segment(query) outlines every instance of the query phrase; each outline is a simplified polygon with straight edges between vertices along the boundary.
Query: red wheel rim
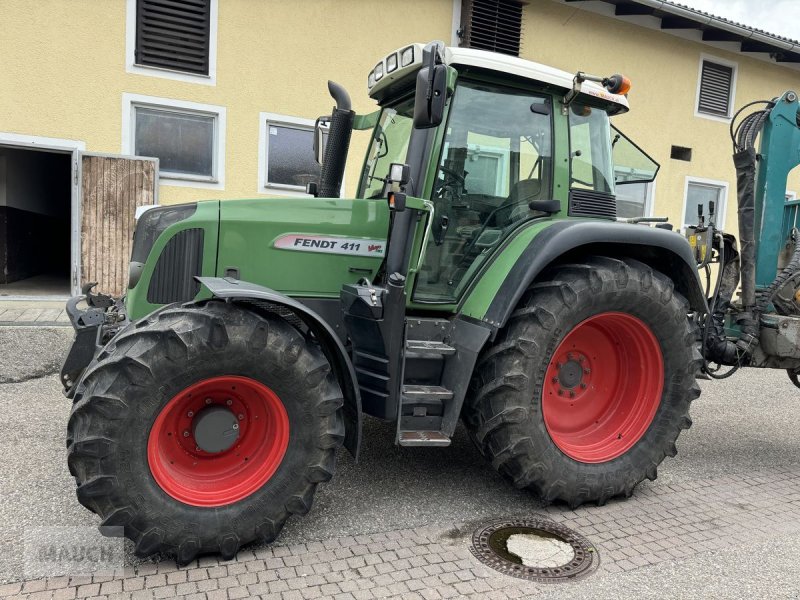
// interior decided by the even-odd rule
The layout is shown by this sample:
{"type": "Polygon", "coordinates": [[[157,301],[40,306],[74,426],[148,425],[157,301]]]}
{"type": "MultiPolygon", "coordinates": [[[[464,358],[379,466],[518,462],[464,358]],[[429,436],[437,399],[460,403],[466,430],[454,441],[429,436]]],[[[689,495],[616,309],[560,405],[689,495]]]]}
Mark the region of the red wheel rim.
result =
{"type": "Polygon", "coordinates": [[[284,456],[289,442],[289,421],[285,408],[279,397],[268,387],[253,379],[237,376],[225,376],[204,380],[184,389],[167,403],[156,418],[149,435],[147,451],[149,465],[154,478],[161,488],[173,498],[189,505],[210,507],[227,505],[247,497],[265,484],[273,476],[284,456]],[[222,407],[231,412],[238,428],[238,437],[229,448],[218,452],[206,452],[197,445],[193,428],[199,415],[208,407],[222,407]]]}
{"type": "Polygon", "coordinates": [[[605,312],[586,319],[569,332],[557,348],[547,368],[543,387],[542,406],[544,421],[550,437],[562,452],[577,461],[587,463],[600,463],[612,460],[626,453],[644,434],[652,422],[661,400],[664,376],[663,358],[657,338],[645,323],[632,315],[616,312],[605,312]]]}

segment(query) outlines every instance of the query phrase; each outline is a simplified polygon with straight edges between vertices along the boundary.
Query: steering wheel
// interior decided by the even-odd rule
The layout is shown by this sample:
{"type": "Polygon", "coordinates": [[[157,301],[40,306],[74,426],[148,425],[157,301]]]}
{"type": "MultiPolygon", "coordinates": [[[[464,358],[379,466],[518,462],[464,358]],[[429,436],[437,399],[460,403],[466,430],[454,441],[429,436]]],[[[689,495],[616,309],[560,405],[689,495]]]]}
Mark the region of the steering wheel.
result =
{"type": "Polygon", "coordinates": [[[439,166],[439,172],[443,173],[446,177],[440,181],[437,176],[435,192],[436,197],[442,197],[442,194],[446,188],[456,187],[456,190],[463,190],[465,186],[465,176],[445,166],[439,166]]]}

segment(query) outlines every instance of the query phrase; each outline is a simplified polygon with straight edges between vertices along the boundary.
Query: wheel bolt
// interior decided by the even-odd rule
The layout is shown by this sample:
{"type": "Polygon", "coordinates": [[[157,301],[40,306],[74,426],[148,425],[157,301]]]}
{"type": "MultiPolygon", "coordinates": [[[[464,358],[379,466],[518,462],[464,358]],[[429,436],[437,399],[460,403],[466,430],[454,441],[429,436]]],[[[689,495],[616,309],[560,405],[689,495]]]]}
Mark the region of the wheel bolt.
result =
{"type": "Polygon", "coordinates": [[[191,418],[191,417],[195,416],[194,415],[193,411],[188,411],[187,413],[187,417],[191,418]]]}
{"type": "Polygon", "coordinates": [[[576,392],[572,391],[571,390],[569,394],[570,398],[574,398],[575,397],[575,393],[576,392]]]}
{"type": "Polygon", "coordinates": [[[587,374],[591,374],[591,370],[587,368],[588,369],[584,369],[584,373],[587,374]]]}
{"type": "Polygon", "coordinates": [[[573,359],[573,355],[570,351],[567,355],[567,359],[571,360],[573,359]]]}
{"type": "Polygon", "coordinates": [[[558,391],[558,395],[560,396],[563,395],[563,390],[559,389],[558,391]]]}
{"type": "Polygon", "coordinates": [[[229,399],[225,401],[227,406],[231,406],[232,405],[232,401],[233,400],[229,399]]]}
{"type": "Polygon", "coordinates": [[[583,356],[582,355],[578,357],[578,361],[582,363],[585,360],[583,356]]]}
{"type": "Polygon", "coordinates": [[[562,366],[562,363],[561,362],[557,362],[556,365],[556,366],[559,370],[562,366]]]}
{"type": "Polygon", "coordinates": [[[588,386],[584,383],[581,383],[580,386],[582,389],[586,389],[587,387],[588,386]]]}
{"type": "Polygon", "coordinates": [[[551,383],[558,383],[558,377],[553,377],[551,381],[553,382],[551,383]]]}
{"type": "Polygon", "coordinates": [[[212,400],[211,398],[206,398],[205,401],[206,404],[211,404],[212,400]]]}
{"type": "Polygon", "coordinates": [[[198,446],[196,446],[196,451],[201,451],[201,448],[198,446]]]}
{"type": "Polygon", "coordinates": [[[238,413],[238,418],[239,420],[243,420],[244,419],[244,415],[240,413],[239,415],[238,413]]]}
{"type": "Polygon", "coordinates": [[[236,423],[235,422],[232,426],[232,427],[234,430],[238,430],[239,429],[239,425],[236,423]]]}
{"type": "Polygon", "coordinates": [[[185,437],[189,437],[190,434],[188,430],[186,430],[183,432],[183,436],[185,437]]]}

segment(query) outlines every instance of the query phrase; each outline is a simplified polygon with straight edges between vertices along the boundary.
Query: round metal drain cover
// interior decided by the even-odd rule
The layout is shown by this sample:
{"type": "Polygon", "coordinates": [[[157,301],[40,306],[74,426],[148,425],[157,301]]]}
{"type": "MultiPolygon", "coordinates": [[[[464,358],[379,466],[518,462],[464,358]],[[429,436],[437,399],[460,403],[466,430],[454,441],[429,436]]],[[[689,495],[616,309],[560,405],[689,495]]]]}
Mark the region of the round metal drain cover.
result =
{"type": "Polygon", "coordinates": [[[484,564],[504,574],[523,579],[545,583],[563,581],[587,575],[595,571],[599,565],[599,556],[593,544],[576,532],[562,525],[543,519],[532,518],[528,519],[506,519],[491,521],[478,528],[473,534],[471,552],[484,564]],[[512,548],[523,555],[515,554],[509,550],[509,538],[513,537],[512,548]],[[527,548],[531,554],[527,555],[520,548],[527,548]],[[564,549],[571,550],[571,559],[569,552],[564,553],[564,549]]]}

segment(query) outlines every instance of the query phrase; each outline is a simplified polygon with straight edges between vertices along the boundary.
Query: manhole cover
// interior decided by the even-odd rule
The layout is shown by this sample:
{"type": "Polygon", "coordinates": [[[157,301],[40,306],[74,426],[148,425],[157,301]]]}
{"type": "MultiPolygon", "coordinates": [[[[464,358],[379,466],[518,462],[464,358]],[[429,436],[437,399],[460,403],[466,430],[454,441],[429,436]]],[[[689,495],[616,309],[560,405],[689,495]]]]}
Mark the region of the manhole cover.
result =
{"type": "Polygon", "coordinates": [[[523,579],[546,583],[572,579],[594,572],[599,565],[599,556],[595,547],[585,538],[576,532],[562,525],[546,520],[534,519],[505,519],[492,521],[478,528],[473,534],[471,552],[484,564],[504,574],[523,579]]]}

